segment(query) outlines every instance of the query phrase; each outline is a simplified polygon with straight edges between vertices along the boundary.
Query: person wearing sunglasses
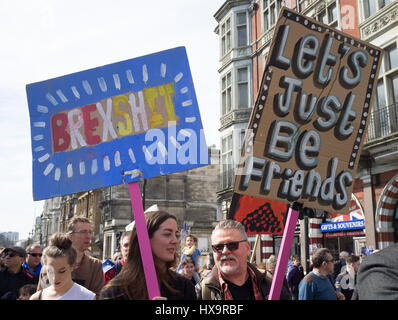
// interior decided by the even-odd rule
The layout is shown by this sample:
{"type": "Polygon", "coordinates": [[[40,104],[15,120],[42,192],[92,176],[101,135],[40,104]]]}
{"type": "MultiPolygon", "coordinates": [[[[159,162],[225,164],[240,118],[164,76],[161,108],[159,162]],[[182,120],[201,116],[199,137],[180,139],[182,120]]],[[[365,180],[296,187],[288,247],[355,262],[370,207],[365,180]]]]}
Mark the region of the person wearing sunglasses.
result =
{"type": "Polygon", "coordinates": [[[39,277],[42,266],[41,260],[42,256],[43,249],[42,248],[39,244],[31,244],[26,248],[27,254],[26,258],[23,264],[23,268],[38,278],[39,277]]]}
{"type": "Polygon", "coordinates": [[[19,247],[9,247],[4,249],[3,253],[5,268],[0,271],[0,300],[17,300],[19,293],[19,289],[23,286],[27,284],[35,284],[36,282],[34,276],[22,268],[22,264],[26,256],[26,252],[23,248],[19,247]]]}
{"type": "MultiPolygon", "coordinates": [[[[250,244],[248,240],[244,226],[239,222],[232,220],[224,220],[219,222],[213,231],[211,237],[213,253],[215,264],[210,274],[202,281],[201,288],[197,291],[198,299],[205,300],[267,300],[271,286],[271,281],[253,265],[247,261],[250,254],[250,244]]],[[[283,287],[280,297],[281,300],[290,300],[291,296],[287,288],[283,287]]]]}

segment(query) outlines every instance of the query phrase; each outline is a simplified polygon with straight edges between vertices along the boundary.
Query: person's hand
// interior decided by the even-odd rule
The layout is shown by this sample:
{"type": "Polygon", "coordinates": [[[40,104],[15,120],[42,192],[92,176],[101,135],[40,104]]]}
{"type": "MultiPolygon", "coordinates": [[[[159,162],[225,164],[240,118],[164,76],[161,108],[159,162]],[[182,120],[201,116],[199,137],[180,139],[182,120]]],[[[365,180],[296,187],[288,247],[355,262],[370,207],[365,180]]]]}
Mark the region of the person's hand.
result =
{"type": "Polygon", "coordinates": [[[345,300],[345,297],[343,293],[336,291],[337,300],[345,300]]]}
{"type": "Polygon", "coordinates": [[[169,300],[165,297],[160,296],[156,296],[151,299],[153,300],[169,300]]]}

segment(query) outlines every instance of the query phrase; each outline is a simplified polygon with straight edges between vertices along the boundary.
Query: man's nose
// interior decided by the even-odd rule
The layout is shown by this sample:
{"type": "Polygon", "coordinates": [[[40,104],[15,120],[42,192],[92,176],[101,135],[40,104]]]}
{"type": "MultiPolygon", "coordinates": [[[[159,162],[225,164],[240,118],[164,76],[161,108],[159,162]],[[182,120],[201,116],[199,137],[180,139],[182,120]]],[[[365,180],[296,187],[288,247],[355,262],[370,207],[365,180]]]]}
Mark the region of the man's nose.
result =
{"type": "Polygon", "coordinates": [[[224,245],[222,251],[222,253],[229,253],[232,252],[228,249],[227,245],[224,245]]]}

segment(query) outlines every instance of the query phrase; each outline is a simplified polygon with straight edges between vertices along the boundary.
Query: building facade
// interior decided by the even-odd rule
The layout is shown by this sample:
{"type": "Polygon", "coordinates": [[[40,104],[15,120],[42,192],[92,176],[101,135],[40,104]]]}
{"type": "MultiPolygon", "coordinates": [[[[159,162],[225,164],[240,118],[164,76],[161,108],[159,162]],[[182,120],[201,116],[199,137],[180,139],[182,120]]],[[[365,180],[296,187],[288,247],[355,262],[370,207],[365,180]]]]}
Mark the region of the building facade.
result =
{"type": "MultiPolygon", "coordinates": [[[[321,229],[322,224],[330,222],[331,213],[323,212],[316,212],[314,217],[305,219],[299,222],[293,247],[295,253],[299,250],[300,254],[307,257],[318,247],[329,245],[336,256],[339,251],[345,250],[359,254],[365,248],[382,249],[398,240],[398,160],[397,142],[398,60],[397,42],[398,26],[398,1],[378,0],[293,0],[289,1],[271,0],[230,0],[225,2],[214,15],[218,25],[215,31],[219,36],[220,46],[220,127],[221,143],[220,186],[217,193],[219,201],[222,205],[223,214],[227,214],[232,194],[232,188],[245,130],[255,101],[267,58],[278,14],[282,6],[286,6],[326,24],[369,42],[383,49],[384,55],[375,93],[373,108],[369,120],[367,137],[364,143],[354,183],[353,198],[359,205],[366,228],[361,233],[337,232],[333,235],[321,229]]],[[[270,254],[278,252],[280,237],[268,236],[261,236],[261,260],[267,259],[270,254]]]]}

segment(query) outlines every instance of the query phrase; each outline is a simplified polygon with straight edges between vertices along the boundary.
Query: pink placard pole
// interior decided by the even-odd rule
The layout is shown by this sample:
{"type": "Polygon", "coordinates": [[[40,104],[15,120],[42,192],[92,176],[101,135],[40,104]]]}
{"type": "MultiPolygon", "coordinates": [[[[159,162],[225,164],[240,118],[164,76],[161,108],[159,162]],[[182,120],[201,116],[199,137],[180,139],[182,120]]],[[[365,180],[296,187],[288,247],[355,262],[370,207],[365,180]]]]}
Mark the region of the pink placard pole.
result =
{"type": "Polygon", "coordinates": [[[269,296],[269,300],[279,300],[288,261],[294,236],[296,226],[299,215],[299,211],[295,202],[294,204],[290,206],[287,215],[286,225],[285,225],[282,242],[280,248],[276,268],[274,273],[271,287],[269,296]]]}
{"type": "Polygon", "coordinates": [[[157,296],[160,296],[160,292],[158,284],[156,272],[154,264],[150,242],[143,208],[141,195],[138,182],[128,183],[132,207],[133,214],[135,222],[135,226],[137,233],[141,256],[148,293],[149,298],[152,299],[157,296]]]}

